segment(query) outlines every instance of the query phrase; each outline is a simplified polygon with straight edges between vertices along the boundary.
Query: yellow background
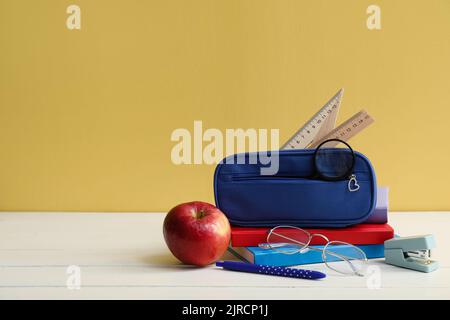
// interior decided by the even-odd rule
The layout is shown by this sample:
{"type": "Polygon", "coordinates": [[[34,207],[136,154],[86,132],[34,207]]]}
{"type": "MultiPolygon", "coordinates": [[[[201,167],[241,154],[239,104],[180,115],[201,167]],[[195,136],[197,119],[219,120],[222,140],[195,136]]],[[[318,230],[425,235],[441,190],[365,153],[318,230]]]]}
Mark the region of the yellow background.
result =
{"type": "Polygon", "coordinates": [[[170,158],[172,131],[177,128],[192,129],[194,120],[202,120],[204,128],[280,128],[281,144],[341,87],[346,88],[338,122],[364,107],[377,121],[350,142],[372,160],[380,184],[390,186],[390,204],[392,210],[450,210],[450,123],[450,0],[416,1],[406,0],[386,1],[212,0],[115,1],[111,0],[44,1],[0,0],[0,210],[129,211],[164,211],[178,203],[191,200],[213,201],[212,176],[214,165],[173,165],[170,158]],[[366,8],[373,2],[381,7],[382,31],[369,31],[366,26],[366,8]],[[81,7],[82,30],[66,29],[66,7],[73,3],[81,7]]]}

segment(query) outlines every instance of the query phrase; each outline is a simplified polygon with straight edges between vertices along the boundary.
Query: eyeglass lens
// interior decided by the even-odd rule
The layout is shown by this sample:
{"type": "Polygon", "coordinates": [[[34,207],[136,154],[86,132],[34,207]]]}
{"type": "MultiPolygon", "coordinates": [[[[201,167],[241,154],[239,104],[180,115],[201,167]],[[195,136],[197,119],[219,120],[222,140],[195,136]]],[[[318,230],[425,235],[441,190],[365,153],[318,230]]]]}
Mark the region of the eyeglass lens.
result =
{"type": "Polygon", "coordinates": [[[310,235],[305,231],[299,228],[291,227],[286,227],[280,226],[272,229],[268,235],[267,242],[270,248],[274,250],[279,252],[288,254],[297,253],[308,246],[310,239],[310,235]]]}
{"type": "Polygon", "coordinates": [[[367,259],[364,253],[358,248],[350,244],[344,242],[336,241],[330,241],[324,248],[323,252],[322,257],[327,266],[332,269],[340,273],[353,275],[351,274],[363,275],[365,271],[365,264],[367,259]]]}

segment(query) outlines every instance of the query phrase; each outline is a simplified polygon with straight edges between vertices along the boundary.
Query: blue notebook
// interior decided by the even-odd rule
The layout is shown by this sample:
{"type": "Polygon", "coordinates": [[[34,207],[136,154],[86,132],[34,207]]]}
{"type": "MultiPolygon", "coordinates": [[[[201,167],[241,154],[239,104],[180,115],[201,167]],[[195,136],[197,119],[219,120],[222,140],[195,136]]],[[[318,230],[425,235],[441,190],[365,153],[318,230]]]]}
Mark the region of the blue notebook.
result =
{"type": "MultiPolygon", "coordinates": [[[[269,249],[265,249],[257,247],[229,247],[230,252],[242,260],[252,263],[273,266],[288,266],[308,264],[321,263],[323,262],[322,258],[322,254],[320,251],[310,250],[304,253],[289,254],[285,254],[269,249]]],[[[368,259],[380,258],[384,257],[384,244],[374,244],[372,245],[358,245],[357,247],[364,251],[368,259]]],[[[337,253],[345,254],[349,247],[346,245],[341,245],[339,246],[333,246],[333,251],[337,253]]],[[[325,246],[311,246],[317,248],[322,248],[325,246]]]]}

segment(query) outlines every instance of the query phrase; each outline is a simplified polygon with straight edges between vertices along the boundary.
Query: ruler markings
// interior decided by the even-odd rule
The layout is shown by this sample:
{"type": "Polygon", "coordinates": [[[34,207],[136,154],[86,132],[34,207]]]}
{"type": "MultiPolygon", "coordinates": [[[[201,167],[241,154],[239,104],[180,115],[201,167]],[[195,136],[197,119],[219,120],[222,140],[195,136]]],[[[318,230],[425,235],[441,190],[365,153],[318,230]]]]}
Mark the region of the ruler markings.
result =
{"type": "MultiPolygon", "coordinates": [[[[299,129],[297,131],[280,149],[293,149],[314,148],[327,139],[337,138],[346,141],[353,137],[373,122],[373,119],[364,109],[354,115],[339,126],[335,128],[335,123],[340,106],[343,93],[343,89],[340,89],[318,112],[299,129]]],[[[339,144],[337,143],[329,145],[330,147],[339,144]]]]}
{"type": "MultiPolygon", "coordinates": [[[[356,114],[336,128],[327,134],[319,140],[311,144],[311,148],[315,148],[321,143],[326,140],[335,138],[340,139],[344,141],[348,140],[357,134],[372,123],[374,122],[373,118],[364,110],[362,110],[356,114]]],[[[329,147],[332,147],[331,143],[329,147]]],[[[337,145],[338,143],[334,144],[337,145]]]]}
{"type": "MultiPolygon", "coordinates": [[[[281,149],[298,149],[305,148],[316,138],[318,134],[321,130],[322,126],[331,124],[327,123],[329,121],[335,122],[340,105],[341,100],[343,93],[343,89],[340,89],[330,100],[303,126],[283,145],[281,149]]],[[[334,123],[330,125],[334,128],[334,123]]]]}

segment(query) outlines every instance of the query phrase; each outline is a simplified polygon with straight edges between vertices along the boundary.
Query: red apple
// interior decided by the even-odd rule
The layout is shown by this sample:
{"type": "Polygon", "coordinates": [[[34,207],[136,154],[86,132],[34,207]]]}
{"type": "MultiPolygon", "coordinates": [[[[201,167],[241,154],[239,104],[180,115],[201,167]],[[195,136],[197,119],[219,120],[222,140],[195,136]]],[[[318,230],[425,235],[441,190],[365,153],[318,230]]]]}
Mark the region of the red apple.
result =
{"type": "Polygon", "coordinates": [[[230,225],[227,218],[218,208],[211,204],[199,201],[195,201],[178,205],[170,210],[165,218],[163,228],[163,232],[166,243],[173,255],[185,264],[204,266],[212,263],[218,260],[226,250],[229,244],[231,235],[230,225]]]}

